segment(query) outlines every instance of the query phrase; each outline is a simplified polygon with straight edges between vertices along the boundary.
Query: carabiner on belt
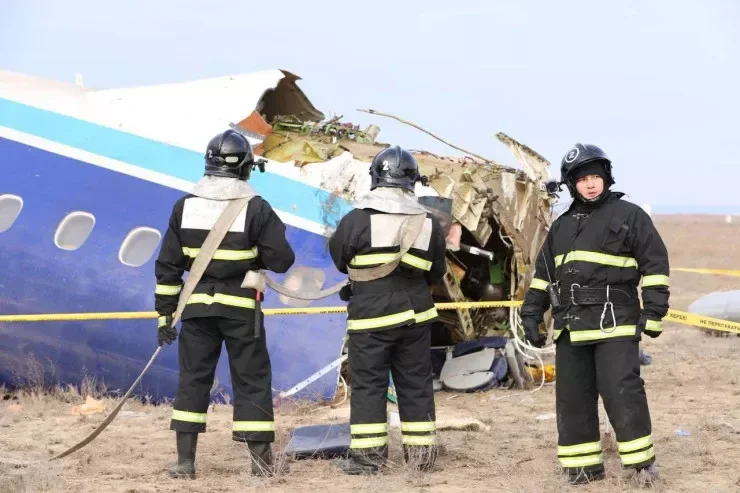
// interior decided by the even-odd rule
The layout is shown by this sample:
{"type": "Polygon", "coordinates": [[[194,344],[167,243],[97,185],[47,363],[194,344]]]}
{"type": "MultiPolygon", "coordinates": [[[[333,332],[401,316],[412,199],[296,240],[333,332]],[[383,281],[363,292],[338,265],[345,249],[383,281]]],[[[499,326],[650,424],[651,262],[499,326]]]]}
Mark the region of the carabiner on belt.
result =
{"type": "Polygon", "coordinates": [[[613,307],[613,303],[609,299],[609,285],[607,285],[606,290],[606,302],[604,303],[604,307],[600,319],[600,330],[605,333],[610,333],[616,330],[616,320],[613,307]],[[609,330],[605,330],[604,325],[604,319],[608,308],[610,309],[613,323],[613,327],[609,330]]]}

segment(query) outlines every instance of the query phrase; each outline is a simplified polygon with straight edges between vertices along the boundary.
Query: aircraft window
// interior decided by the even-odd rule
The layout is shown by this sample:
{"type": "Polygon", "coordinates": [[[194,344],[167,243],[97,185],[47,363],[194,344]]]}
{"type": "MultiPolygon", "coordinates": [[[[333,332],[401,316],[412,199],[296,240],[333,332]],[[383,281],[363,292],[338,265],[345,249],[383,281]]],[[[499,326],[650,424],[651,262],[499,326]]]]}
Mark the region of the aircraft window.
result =
{"type": "Polygon", "coordinates": [[[123,242],[119,251],[119,259],[123,264],[134,267],[138,267],[143,265],[148,262],[155,252],[161,238],[161,234],[158,230],[147,227],[138,227],[129,232],[123,242]]]}
{"type": "Polygon", "coordinates": [[[69,214],[61,221],[56,231],[54,238],[54,243],[58,248],[71,251],[76,250],[82,246],[87,239],[95,224],[95,218],[91,213],[77,211],[69,214]]]}
{"type": "Polygon", "coordinates": [[[20,213],[23,206],[23,201],[21,197],[14,195],[4,194],[0,196],[0,232],[5,232],[13,225],[20,213]]]}

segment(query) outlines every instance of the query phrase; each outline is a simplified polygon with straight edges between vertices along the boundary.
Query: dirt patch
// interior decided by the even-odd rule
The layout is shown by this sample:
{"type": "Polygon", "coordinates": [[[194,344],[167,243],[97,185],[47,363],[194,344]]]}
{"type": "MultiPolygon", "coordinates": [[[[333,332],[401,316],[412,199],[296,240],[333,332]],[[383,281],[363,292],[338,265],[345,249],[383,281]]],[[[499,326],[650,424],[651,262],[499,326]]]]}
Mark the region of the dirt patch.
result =
{"type": "MultiPolygon", "coordinates": [[[[209,431],[199,439],[197,463],[199,478],[194,481],[178,481],[167,478],[166,469],[175,458],[174,432],[169,431],[170,406],[155,407],[136,402],[127,405],[117,419],[92,444],[64,460],[22,468],[0,465],[0,492],[78,492],[90,489],[126,493],[163,492],[302,491],[344,492],[451,491],[550,492],[568,491],[621,492],[637,489],[637,481],[621,472],[612,436],[605,436],[608,478],[596,484],[571,489],[558,473],[555,451],[557,437],[556,422],[546,415],[554,413],[554,387],[546,386],[537,392],[500,390],[475,394],[436,393],[439,416],[471,415],[488,425],[489,431],[441,431],[439,435],[444,448],[434,474],[415,474],[402,465],[398,431],[391,432],[391,466],[384,476],[368,478],[343,476],[329,461],[311,460],[292,462],[289,474],[269,479],[251,478],[245,445],[230,441],[231,406],[217,405],[210,410],[209,431]]],[[[643,347],[654,357],[652,366],[642,367],[651,411],[659,468],[664,479],[653,490],[665,492],[731,492],[740,491],[740,469],[736,468],[740,451],[740,338],[707,337],[701,329],[667,323],[663,337],[645,340],[643,347]]],[[[71,407],[84,403],[84,397],[69,391],[55,395],[8,395],[0,401],[0,456],[21,460],[44,460],[84,438],[106,415],[72,416],[71,407]]],[[[668,245],[673,267],[739,268],[740,254],[733,246],[740,243],[740,224],[725,224],[722,217],[657,217],[656,222],[668,245]]],[[[672,308],[683,310],[697,297],[715,290],[737,289],[738,278],[675,272],[672,276],[672,308]]],[[[291,427],[337,421],[342,414],[323,406],[295,404],[280,408],[275,422],[279,430],[275,451],[283,450],[291,427]]],[[[109,411],[115,404],[113,400],[105,402],[109,411]]]]}

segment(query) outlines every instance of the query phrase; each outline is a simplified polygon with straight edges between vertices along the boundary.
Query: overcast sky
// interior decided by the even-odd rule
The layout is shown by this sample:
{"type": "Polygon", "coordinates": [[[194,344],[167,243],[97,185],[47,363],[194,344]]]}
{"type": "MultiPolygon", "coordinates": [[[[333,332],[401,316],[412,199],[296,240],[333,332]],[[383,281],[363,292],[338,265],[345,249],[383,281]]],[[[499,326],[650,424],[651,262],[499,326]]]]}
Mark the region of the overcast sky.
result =
{"type": "Polygon", "coordinates": [[[359,107],[394,113],[419,124],[462,147],[512,165],[514,156],[492,136],[500,130],[531,146],[550,160],[558,177],[561,157],[577,141],[599,145],[614,159],[616,186],[637,203],[650,203],[655,210],[678,206],[721,206],[729,212],[740,212],[740,124],[740,3],[731,0],[693,1],[680,0],[599,2],[589,1],[425,1],[309,2],[296,0],[276,2],[129,0],[112,3],[95,0],[0,0],[0,68],[71,81],[80,71],[87,87],[105,88],[187,80],[274,68],[288,69],[305,79],[298,83],[315,105],[327,115],[336,113],[364,127],[372,122],[382,128],[379,140],[456,156],[456,151],[411,128],[387,119],[356,112],[359,107]]]}

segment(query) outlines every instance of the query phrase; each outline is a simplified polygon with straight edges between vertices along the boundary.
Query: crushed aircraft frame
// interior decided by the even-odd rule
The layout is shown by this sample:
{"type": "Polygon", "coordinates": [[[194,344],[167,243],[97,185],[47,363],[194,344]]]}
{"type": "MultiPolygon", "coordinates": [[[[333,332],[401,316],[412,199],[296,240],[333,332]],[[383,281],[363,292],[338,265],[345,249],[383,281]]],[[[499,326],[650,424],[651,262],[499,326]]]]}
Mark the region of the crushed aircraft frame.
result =
{"type": "MultiPolygon", "coordinates": [[[[496,289],[482,294],[464,283],[472,256],[451,243],[448,235],[447,270],[443,285],[434,287],[435,301],[459,301],[480,300],[493,301],[522,300],[533,275],[532,266],[553,219],[552,206],[558,198],[547,191],[546,184],[549,180],[549,162],[534,150],[500,131],[495,137],[511,150],[522,169],[504,165],[478,156],[452,157],[438,156],[425,151],[412,151],[418,162],[421,174],[428,177],[429,185],[439,196],[452,199],[452,220],[461,226],[461,239],[470,246],[493,252],[499,271],[497,275],[490,273],[490,284],[497,277],[496,289]]],[[[285,115],[255,111],[233,127],[262,141],[255,147],[255,154],[300,169],[300,178],[312,180],[335,195],[351,202],[369,190],[368,165],[379,151],[391,145],[376,140],[381,128],[371,124],[362,131],[358,125],[340,122],[340,117],[317,120],[318,109],[314,111],[285,115]]],[[[459,309],[452,312],[440,312],[440,319],[448,327],[453,343],[508,331],[511,313],[509,308],[490,309],[459,309]]],[[[343,215],[330,203],[324,203],[325,228],[332,229],[343,215]]]]}

